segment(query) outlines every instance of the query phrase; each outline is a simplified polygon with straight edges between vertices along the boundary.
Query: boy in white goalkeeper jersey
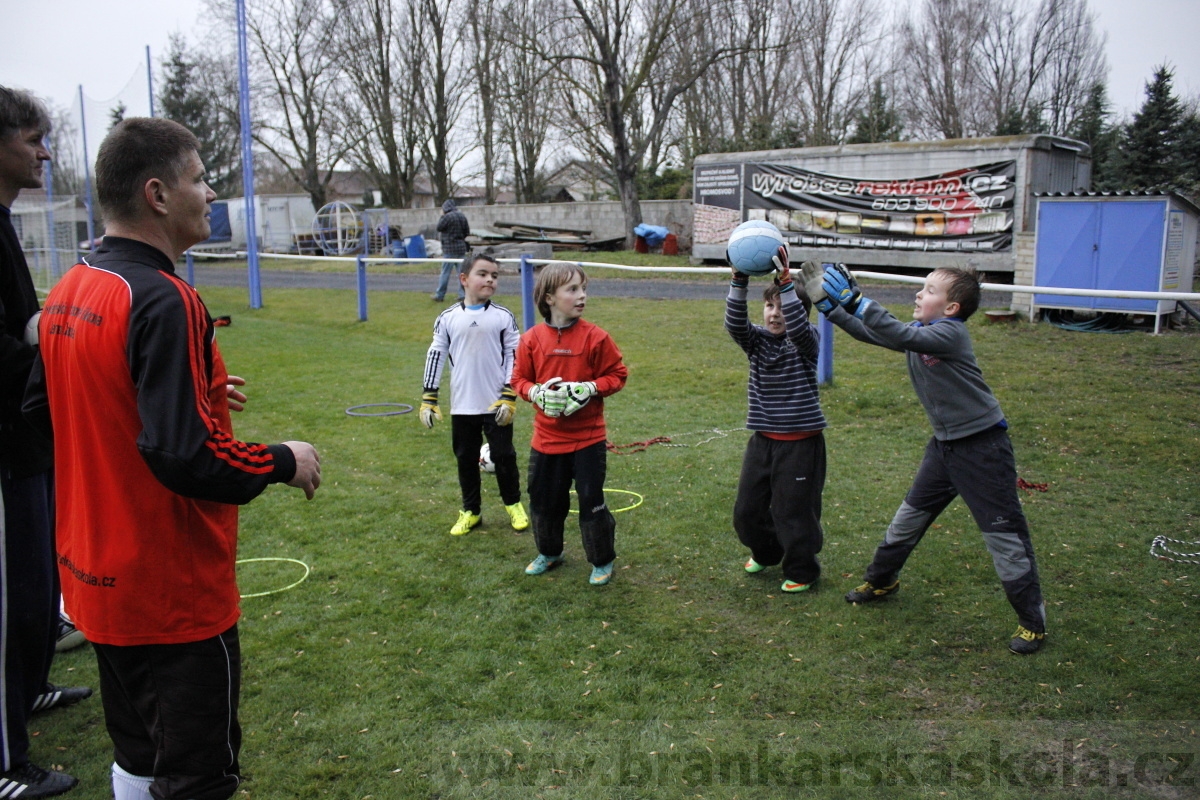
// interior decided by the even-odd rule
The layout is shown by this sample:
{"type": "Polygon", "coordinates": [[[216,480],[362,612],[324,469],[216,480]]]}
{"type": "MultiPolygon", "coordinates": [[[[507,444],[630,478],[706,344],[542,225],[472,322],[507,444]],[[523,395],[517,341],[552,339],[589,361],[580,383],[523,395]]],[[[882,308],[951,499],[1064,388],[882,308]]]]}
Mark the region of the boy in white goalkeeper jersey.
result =
{"type": "Polygon", "coordinates": [[[498,265],[490,256],[477,255],[465,261],[460,276],[465,298],[440,313],[435,321],[433,339],[425,362],[420,419],[428,429],[442,418],[438,403],[438,392],[442,373],[448,359],[451,367],[452,404],[451,409],[452,440],[462,497],[462,508],[450,534],[463,535],[481,522],[480,449],[485,436],[489,445],[499,490],[513,529],[519,531],[527,529],[530,521],[520,501],[520,477],[511,433],[517,398],[510,384],[515,352],[520,334],[513,314],[507,309],[490,301],[498,283],[498,265]]]}

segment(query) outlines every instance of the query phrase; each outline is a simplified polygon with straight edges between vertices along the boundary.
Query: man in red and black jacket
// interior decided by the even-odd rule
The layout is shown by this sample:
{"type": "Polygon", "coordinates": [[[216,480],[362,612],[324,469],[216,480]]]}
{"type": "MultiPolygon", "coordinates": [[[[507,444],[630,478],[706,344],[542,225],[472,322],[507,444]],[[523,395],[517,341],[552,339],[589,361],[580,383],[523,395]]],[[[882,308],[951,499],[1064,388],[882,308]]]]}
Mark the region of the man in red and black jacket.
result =
{"type": "Polygon", "coordinates": [[[157,798],[223,799],[233,795],[238,785],[240,655],[236,623],[239,612],[235,574],[238,505],[248,502],[274,482],[302,488],[310,499],[320,482],[319,460],[312,445],[298,441],[271,445],[239,442],[233,435],[229,410],[241,410],[243,381],[226,373],[209,313],[195,290],[175,274],[174,263],[188,247],[208,237],[212,191],[206,184],[195,137],[183,127],[163,119],[129,119],[114,127],[99,149],[96,166],[97,193],[108,222],[103,245],[61,279],[47,299],[40,323],[41,355],[25,403],[26,415],[52,424],[57,466],[58,561],[63,591],[78,627],[95,646],[107,726],[114,742],[113,789],[117,798],[157,798]]]}

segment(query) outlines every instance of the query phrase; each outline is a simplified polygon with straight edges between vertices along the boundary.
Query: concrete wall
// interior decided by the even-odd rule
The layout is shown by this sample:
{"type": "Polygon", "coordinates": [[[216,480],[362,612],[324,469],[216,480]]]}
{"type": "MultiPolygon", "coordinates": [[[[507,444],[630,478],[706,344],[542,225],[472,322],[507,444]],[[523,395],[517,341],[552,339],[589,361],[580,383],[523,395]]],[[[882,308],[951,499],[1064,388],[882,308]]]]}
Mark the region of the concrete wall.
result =
{"type": "MultiPolygon", "coordinates": [[[[626,235],[620,202],[614,201],[588,202],[533,204],[510,204],[486,206],[470,206],[459,208],[467,217],[473,229],[488,228],[500,234],[505,230],[491,226],[498,221],[567,228],[592,231],[593,237],[603,239],[626,235]]],[[[692,239],[692,204],[690,200],[669,200],[665,201],[642,201],[641,205],[644,223],[665,227],[678,237],[680,251],[690,251],[692,239]]],[[[400,227],[403,236],[420,233],[425,226],[435,226],[442,213],[439,209],[393,209],[389,211],[389,223],[400,227]]]]}
{"type": "MultiPolygon", "coordinates": [[[[1032,232],[1019,232],[1014,234],[1014,247],[1015,259],[1013,281],[1013,285],[1034,286],[1034,265],[1036,253],[1036,234],[1032,232]]],[[[1010,309],[1028,317],[1031,307],[1032,295],[1027,293],[1013,293],[1010,309]]]]}

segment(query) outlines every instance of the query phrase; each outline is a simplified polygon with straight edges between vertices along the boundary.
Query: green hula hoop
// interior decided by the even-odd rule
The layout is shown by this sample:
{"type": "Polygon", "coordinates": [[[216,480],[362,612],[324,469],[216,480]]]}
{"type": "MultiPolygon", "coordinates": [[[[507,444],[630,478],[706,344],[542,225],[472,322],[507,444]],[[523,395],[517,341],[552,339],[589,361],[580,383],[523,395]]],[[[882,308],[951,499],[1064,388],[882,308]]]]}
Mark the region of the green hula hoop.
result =
{"type": "Polygon", "coordinates": [[[279,557],[262,557],[258,558],[240,559],[235,561],[235,565],[258,562],[284,562],[298,564],[304,568],[304,574],[296,581],[284,587],[267,591],[249,594],[243,594],[239,597],[243,599],[261,597],[283,592],[294,588],[306,580],[310,572],[309,566],[303,562],[296,559],[279,557]]]}
{"type": "MultiPolygon", "coordinates": [[[[610,512],[614,514],[631,510],[636,508],[643,504],[644,498],[642,494],[627,490],[605,488],[604,491],[606,494],[611,493],[629,495],[636,498],[636,502],[631,505],[615,509],[610,509],[610,512]]],[[[574,509],[570,509],[568,513],[573,514],[579,514],[578,510],[574,509]]],[[[570,494],[575,495],[575,490],[570,490],[570,494]]]]}

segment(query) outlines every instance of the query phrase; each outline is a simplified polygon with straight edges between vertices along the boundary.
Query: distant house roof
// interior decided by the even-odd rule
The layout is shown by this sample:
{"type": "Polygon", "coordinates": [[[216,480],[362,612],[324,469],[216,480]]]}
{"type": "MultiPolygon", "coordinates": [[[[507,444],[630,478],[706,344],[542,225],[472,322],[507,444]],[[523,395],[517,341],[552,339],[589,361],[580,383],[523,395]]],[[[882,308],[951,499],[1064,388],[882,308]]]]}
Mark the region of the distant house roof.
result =
{"type": "Polygon", "coordinates": [[[573,158],[559,167],[547,176],[546,182],[549,190],[561,188],[566,190],[574,200],[581,201],[600,200],[615,195],[615,190],[608,176],[608,170],[596,163],[573,158]]]}

